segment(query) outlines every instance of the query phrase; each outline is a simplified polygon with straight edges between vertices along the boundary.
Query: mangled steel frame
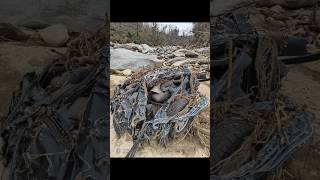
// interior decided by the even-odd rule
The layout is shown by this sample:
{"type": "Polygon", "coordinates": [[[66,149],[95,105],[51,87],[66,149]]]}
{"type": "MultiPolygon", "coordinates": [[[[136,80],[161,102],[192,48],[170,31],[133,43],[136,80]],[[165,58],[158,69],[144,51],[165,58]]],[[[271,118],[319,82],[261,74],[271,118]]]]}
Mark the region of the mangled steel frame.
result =
{"type": "Polygon", "coordinates": [[[191,73],[187,65],[181,67],[167,68],[161,68],[150,70],[143,70],[139,73],[135,74],[121,85],[116,88],[114,95],[111,101],[111,110],[113,114],[113,122],[116,132],[119,136],[123,135],[125,132],[129,132],[133,137],[134,144],[126,157],[133,157],[137,151],[141,143],[146,140],[154,138],[159,138],[159,144],[165,147],[167,142],[170,138],[179,137],[183,135],[189,131],[193,118],[202,111],[208,104],[207,98],[200,95],[198,91],[199,82],[194,74],[191,73]]]}
{"type": "MultiPolygon", "coordinates": [[[[307,112],[296,106],[293,109],[288,102],[283,102],[281,113],[290,113],[294,112],[294,119],[287,119],[281,126],[280,131],[282,135],[276,134],[269,134],[264,138],[265,142],[255,149],[256,155],[252,160],[240,158],[247,144],[243,142],[242,138],[249,137],[248,134],[257,133],[259,121],[252,116],[253,112],[257,110],[271,113],[277,111],[279,100],[279,94],[280,80],[287,72],[286,68],[284,64],[297,63],[316,60],[320,54],[308,54],[306,51],[306,43],[303,39],[266,32],[258,32],[248,21],[248,12],[242,8],[237,10],[218,16],[214,24],[213,35],[211,44],[213,61],[214,87],[214,100],[213,109],[219,109],[221,104],[228,104],[226,114],[219,118],[214,119],[211,149],[211,174],[210,179],[214,180],[225,179],[258,179],[280,167],[289,157],[292,153],[309,139],[312,134],[311,122],[314,118],[313,114],[307,112]],[[237,138],[240,140],[238,147],[224,156],[217,157],[218,151],[226,147],[220,148],[221,144],[216,138],[221,135],[220,141],[223,141],[223,136],[227,139],[228,134],[223,135],[218,132],[225,133],[216,128],[228,126],[218,126],[229,121],[231,122],[242,121],[248,129],[243,136],[237,138]],[[237,118],[237,112],[232,112],[232,106],[242,107],[236,111],[248,112],[252,115],[243,120],[240,114],[237,118]],[[228,63],[233,58],[232,69],[228,69],[228,63]],[[297,56],[293,58],[281,58],[278,56],[297,56]],[[283,135],[288,139],[283,143],[283,135]],[[238,163],[238,168],[230,167],[238,163]],[[226,118],[234,119],[231,121],[226,118]]],[[[272,126],[273,120],[269,122],[263,122],[266,128],[272,126]]]]}

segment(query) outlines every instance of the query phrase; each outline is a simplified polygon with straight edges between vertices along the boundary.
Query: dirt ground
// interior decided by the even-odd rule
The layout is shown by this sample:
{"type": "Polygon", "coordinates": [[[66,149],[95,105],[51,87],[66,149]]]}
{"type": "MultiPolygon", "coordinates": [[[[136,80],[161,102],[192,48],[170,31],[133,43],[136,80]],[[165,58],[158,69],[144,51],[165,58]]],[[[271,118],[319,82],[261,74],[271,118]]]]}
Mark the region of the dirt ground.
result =
{"type": "MultiPolygon", "coordinates": [[[[157,142],[153,141],[149,143],[144,143],[138,151],[134,157],[209,157],[209,150],[202,145],[199,140],[196,136],[188,136],[182,140],[180,140],[168,143],[168,147],[166,149],[158,145],[157,142]]],[[[110,118],[110,157],[125,157],[127,153],[130,149],[132,145],[132,139],[129,134],[125,134],[125,136],[118,138],[113,127],[112,120],[112,115],[110,118]]],[[[126,76],[111,75],[110,82],[110,97],[112,96],[114,89],[116,85],[120,84],[126,80],[126,76]]],[[[210,98],[210,82],[205,82],[200,84],[199,91],[203,94],[210,98]]],[[[194,121],[197,121],[197,118],[210,118],[209,106],[205,111],[200,114],[194,121]]]]}
{"type": "Polygon", "coordinates": [[[297,152],[293,154],[288,164],[287,169],[290,174],[291,174],[293,179],[300,179],[309,180],[320,179],[320,169],[319,165],[320,159],[320,96],[320,61],[307,63],[289,66],[289,72],[287,78],[283,80],[282,85],[282,91],[292,99],[296,103],[305,106],[307,110],[315,114],[316,117],[312,124],[313,126],[313,136],[311,140],[297,152]]]}

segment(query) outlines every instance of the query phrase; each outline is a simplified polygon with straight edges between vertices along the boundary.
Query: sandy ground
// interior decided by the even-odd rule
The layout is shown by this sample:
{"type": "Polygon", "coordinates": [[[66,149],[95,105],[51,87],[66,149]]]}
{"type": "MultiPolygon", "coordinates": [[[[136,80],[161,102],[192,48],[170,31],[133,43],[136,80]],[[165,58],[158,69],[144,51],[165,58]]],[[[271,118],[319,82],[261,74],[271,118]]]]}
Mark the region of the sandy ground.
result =
{"type": "MultiPolygon", "coordinates": [[[[149,143],[144,143],[138,151],[135,157],[209,157],[209,151],[200,143],[199,139],[194,136],[188,136],[184,139],[168,143],[168,147],[166,149],[159,146],[157,142],[153,141],[149,143]]],[[[117,137],[117,136],[113,127],[112,121],[112,117],[111,115],[110,128],[110,157],[125,157],[127,153],[130,149],[132,145],[132,139],[129,134],[127,134],[121,138],[117,137]]],[[[110,88],[111,86],[110,92],[112,97],[114,87],[118,84],[120,84],[125,81],[126,77],[122,76],[115,75],[111,75],[110,82],[110,88]]],[[[201,93],[205,95],[209,98],[210,96],[210,82],[205,82],[200,85],[199,89],[201,93]]],[[[200,114],[198,118],[205,118],[210,119],[210,112],[208,107],[205,111],[200,114]]],[[[193,120],[197,122],[197,119],[193,120]]]]}
{"type": "Polygon", "coordinates": [[[289,71],[287,79],[283,81],[283,85],[282,89],[284,93],[290,97],[294,102],[301,105],[305,105],[307,110],[315,114],[316,118],[312,123],[314,131],[312,139],[301,149],[293,155],[289,162],[287,170],[291,173],[294,179],[300,179],[309,180],[320,179],[320,169],[319,165],[320,159],[320,96],[320,62],[314,62],[302,64],[289,66],[289,71]]]}

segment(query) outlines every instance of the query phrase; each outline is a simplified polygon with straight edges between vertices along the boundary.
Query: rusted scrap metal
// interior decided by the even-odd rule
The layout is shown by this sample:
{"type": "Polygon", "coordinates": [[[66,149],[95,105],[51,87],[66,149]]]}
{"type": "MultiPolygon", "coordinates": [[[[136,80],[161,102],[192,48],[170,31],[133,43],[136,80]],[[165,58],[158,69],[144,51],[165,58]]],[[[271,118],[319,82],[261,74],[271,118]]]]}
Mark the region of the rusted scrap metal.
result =
{"type": "Polygon", "coordinates": [[[148,70],[137,73],[121,85],[117,87],[111,102],[111,110],[113,114],[113,123],[116,133],[120,136],[127,132],[132,135],[134,144],[126,157],[133,157],[137,151],[142,142],[149,139],[157,139],[160,145],[165,147],[168,140],[177,137],[181,137],[189,131],[193,118],[203,111],[208,104],[207,98],[201,95],[198,91],[199,82],[194,74],[191,73],[187,65],[181,67],[169,68],[160,68],[153,70],[148,70]]]}

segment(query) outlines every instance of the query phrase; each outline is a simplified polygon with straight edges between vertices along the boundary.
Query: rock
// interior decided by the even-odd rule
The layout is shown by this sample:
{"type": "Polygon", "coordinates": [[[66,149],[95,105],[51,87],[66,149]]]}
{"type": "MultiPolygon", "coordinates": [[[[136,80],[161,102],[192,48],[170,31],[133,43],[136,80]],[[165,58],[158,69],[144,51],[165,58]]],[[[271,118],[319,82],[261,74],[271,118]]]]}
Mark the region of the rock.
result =
{"type": "Polygon", "coordinates": [[[37,30],[46,28],[47,27],[51,25],[43,22],[37,21],[29,21],[24,23],[20,26],[26,27],[25,28],[37,30]]]}
{"type": "Polygon", "coordinates": [[[187,60],[183,57],[175,57],[175,58],[168,60],[167,63],[171,65],[179,61],[182,61],[187,60]]]}
{"type": "Polygon", "coordinates": [[[200,58],[198,59],[193,59],[188,62],[191,64],[199,64],[197,65],[209,64],[210,63],[209,59],[200,58]]]}
{"type": "Polygon", "coordinates": [[[129,50],[136,51],[142,53],[143,51],[143,47],[141,45],[133,43],[129,43],[125,44],[116,44],[118,45],[114,47],[127,49],[129,50]]]}
{"type": "Polygon", "coordinates": [[[292,35],[304,36],[306,34],[306,30],[305,32],[304,28],[301,27],[299,28],[293,32],[292,31],[292,35]]]}
{"type": "Polygon", "coordinates": [[[125,69],[127,70],[122,71],[122,74],[126,76],[130,76],[132,73],[133,72],[129,69],[125,69]]]}
{"type": "Polygon", "coordinates": [[[161,54],[156,57],[159,59],[164,59],[166,57],[162,54],[161,54]]]}
{"type": "Polygon", "coordinates": [[[150,90],[150,92],[159,93],[157,94],[162,93],[160,86],[160,84],[159,84],[155,86],[150,90]]]}
{"type": "Polygon", "coordinates": [[[143,48],[142,52],[145,53],[152,52],[153,51],[153,47],[152,49],[149,45],[145,44],[141,44],[142,50],[143,48]]]}
{"type": "Polygon", "coordinates": [[[198,53],[191,51],[186,51],[185,53],[185,57],[192,58],[196,58],[200,55],[198,53]]]}
{"type": "Polygon", "coordinates": [[[21,41],[27,40],[29,37],[30,36],[15,26],[11,24],[7,23],[0,23],[0,36],[1,36],[10,40],[14,40],[21,41]]]}
{"type": "Polygon", "coordinates": [[[193,51],[192,51],[185,49],[180,49],[176,51],[173,53],[176,57],[181,57],[185,56],[183,57],[195,58],[199,56],[199,54],[193,51]]]}
{"type": "Polygon", "coordinates": [[[191,58],[195,58],[199,56],[199,54],[193,51],[188,50],[186,51],[185,52],[185,57],[191,58]]]}
{"type": "Polygon", "coordinates": [[[204,48],[195,49],[196,52],[204,55],[209,55],[210,53],[210,47],[202,47],[204,48]]]}
{"type": "Polygon", "coordinates": [[[286,24],[284,22],[273,19],[275,18],[269,17],[267,19],[266,17],[266,22],[268,22],[269,23],[271,27],[269,28],[274,28],[274,29],[286,26],[286,24]]]}
{"type": "Polygon", "coordinates": [[[250,16],[250,22],[255,25],[258,26],[263,26],[265,23],[265,16],[262,14],[257,14],[254,16],[250,16]]]}
{"type": "Polygon", "coordinates": [[[171,59],[177,57],[173,54],[169,54],[168,56],[167,54],[167,58],[171,59]]]}
{"type": "Polygon", "coordinates": [[[271,8],[269,9],[272,11],[276,13],[280,13],[278,14],[283,13],[286,11],[281,7],[283,6],[277,5],[276,5],[271,8]]]}
{"type": "Polygon", "coordinates": [[[152,68],[153,67],[159,62],[162,62],[157,59],[155,55],[149,55],[137,52],[132,51],[127,49],[121,48],[113,49],[115,48],[110,48],[110,68],[113,69],[121,70],[130,69],[133,71],[137,71],[141,69],[144,67],[148,66],[152,68]]]}
{"type": "Polygon", "coordinates": [[[179,61],[172,64],[172,66],[179,67],[177,66],[181,66],[187,63],[189,61],[186,60],[182,60],[184,61],[179,61]]]}
{"type": "Polygon", "coordinates": [[[57,47],[64,46],[67,41],[68,41],[69,37],[67,28],[64,25],[58,24],[54,25],[53,25],[39,31],[39,33],[41,37],[48,45],[57,47]]]}
{"type": "Polygon", "coordinates": [[[269,0],[265,1],[258,1],[257,6],[260,7],[272,7],[278,5],[282,6],[286,6],[287,4],[287,0],[269,0]]]}
{"type": "Polygon", "coordinates": [[[184,53],[179,51],[175,51],[174,53],[173,51],[173,55],[176,57],[185,57],[185,54],[184,53]]]}

